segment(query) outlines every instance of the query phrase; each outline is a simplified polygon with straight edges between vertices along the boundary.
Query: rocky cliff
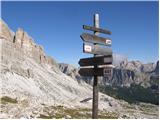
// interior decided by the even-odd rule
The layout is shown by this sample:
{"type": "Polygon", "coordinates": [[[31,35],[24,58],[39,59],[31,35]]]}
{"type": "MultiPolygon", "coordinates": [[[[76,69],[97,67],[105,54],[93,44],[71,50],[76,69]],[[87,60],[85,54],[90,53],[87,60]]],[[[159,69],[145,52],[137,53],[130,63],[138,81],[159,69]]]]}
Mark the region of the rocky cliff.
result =
{"type": "Polygon", "coordinates": [[[33,59],[35,62],[44,64],[53,65],[57,66],[57,64],[54,59],[50,57],[45,54],[42,46],[35,44],[32,38],[22,29],[18,29],[15,34],[9,30],[8,26],[2,21],[0,23],[2,28],[1,32],[1,36],[0,36],[3,41],[2,50],[2,61],[9,62],[9,59],[6,57],[17,59],[24,59],[24,55],[26,58],[26,56],[33,59]],[[11,49],[8,49],[9,48],[11,49]],[[12,49],[13,48],[15,49],[12,49]]]}
{"type": "Polygon", "coordinates": [[[117,66],[113,71],[114,71],[113,74],[112,78],[110,80],[106,80],[106,82],[112,84],[110,85],[126,86],[130,86],[132,84],[139,84],[145,87],[151,87],[150,81],[153,79],[151,79],[153,75],[157,75],[158,76],[157,72],[155,72],[156,69],[159,65],[157,61],[157,64],[153,63],[144,64],[139,61],[134,61],[126,62],[128,61],[124,61],[119,65],[121,66],[117,66]]]}
{"type": "MultiPolygon", "coordinates": [[[[90,118],[91,113],[91,109],[92,103],[90,102],[92,99],[92,87],[84,82],[82,77],[78,74],[78,70],[71,66],[64,64],[59,64],[52,58],[47,55],[44,51],[42,46],[36,44],[32,38],[22,29],[18,29],[15,33],[11,31],[7,25],[0,19],[0,51],[1,55],[0,64],[0,74],[1,78],[0,91],[0,103],[1,109],[0,118],[81,118],[86,115],[86,118],[90,118]]],[[[154,105],[142,104],[138,106],[136,105],[131,105],[124,101],[120,101],[113,98],[107,95],[100,93],[99,96],[99,109],[101,110],[100,115],[103,118],[158,118],[158,107],[154,105]],[[141,113],[146,110],[143,110],[144,106],[146,107],[150,106],[149,113],[141,113]],[[132,111],[132,115],[130,112],[127,111],[132,111]]]]}

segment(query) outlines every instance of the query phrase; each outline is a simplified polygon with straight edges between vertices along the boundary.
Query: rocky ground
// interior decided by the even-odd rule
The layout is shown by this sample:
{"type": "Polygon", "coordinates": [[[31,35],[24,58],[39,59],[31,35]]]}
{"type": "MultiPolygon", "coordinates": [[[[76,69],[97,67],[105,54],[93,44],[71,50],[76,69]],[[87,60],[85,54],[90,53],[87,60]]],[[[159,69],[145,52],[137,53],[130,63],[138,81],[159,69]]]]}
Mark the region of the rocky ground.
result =
{"type": "MultiPolygon", "coordinates": [[[[20,100],[15,99],[17,98],[11,98],[6,96],[2,96],[4,97],[1,97],[1,116],[0,118],[39,118],[49,119],[54,118],[58,119],[59,118],[64,119],[62,118],[73,119],[91,119],[91,114],[92,112],[91,107],[77,106],[75,104],[73,105],[66,105],[66,103],[60,104],[45,103],[43,102],[33,101],[36,99],[32,98],[29,99],[25,98],[24,98],[20,100]]],[[[126,103],[123,101],[122,101],[118,104],[122,107],[119,107],[115,108],[117,106],[112,106],[112,105],[109,107],[101,109],[99,111],[98,117],[102,119],[116,119],[120,118],[129,119],[141,119],[145,118],[150,119],[158,119],[158,106],[150,104],[141,103],[137,104],[130,104],[126,103]],[[112,107],[114,107],[114,110],[113,109],[112,107]]]]}

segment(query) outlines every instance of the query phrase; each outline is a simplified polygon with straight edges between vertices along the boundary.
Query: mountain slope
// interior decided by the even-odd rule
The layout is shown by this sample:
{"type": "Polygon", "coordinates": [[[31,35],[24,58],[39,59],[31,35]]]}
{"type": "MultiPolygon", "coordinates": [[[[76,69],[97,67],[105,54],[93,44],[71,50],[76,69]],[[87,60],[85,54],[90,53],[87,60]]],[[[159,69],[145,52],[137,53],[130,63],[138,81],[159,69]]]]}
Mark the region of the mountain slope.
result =
{"type": "Polygon", "coordinates": [[[5,28],[2,32],[3,36],[1,36],[1,44],[2,48],[1,55],[1,66],[2,85],[3,83],[2,88],[7,89],[2,91],[2,93],[6,95],[7,93],[12,94],[14,90],[15,92],[16,90],[16,96],[18,91],[20,95],[22,91],[23,92],[27,91],[29,95],[34,96],[45,96],[44,99],[48,100],[49,98],[51,99],[55,98],[54,99],[59,102],[62,101],[68,101],[68,99],[73,99],[87,97],[90,91],[91,91],[91,87],[87,84],[83,83],[85,87],[83,87],[74,80],[64,74],[59,70],[58,65],[55,60],[47,56],[44,52],[42,47],[34,43],[31,37],[25,32],[21,29],[20,29],[16,32],[14,37],[9,34],[9,27],[8,30],[6,26],[3,22],[2,26],[5,26],[5,28]],[[9,39],[6,39],[9,35],[10,35],[9,39]],[[7,90],[12,90],[12,91],[5,91],[7,90]],[[5,38],[6,33],[8,33],[5,38]]]}
{"type": "MultiPolygon", "coordinates": [[[[1,29],[0,40],[1,52],[0,50],[1,55],[1,59],[0,63],[1,69],[1,90],[0,88],[1,95],[1,99],[6,104],[2,104],[2,112],[6,115],[1,115],[5,117],[5,116],[13,118],[19,117],[18,118],[25,116],[23,113],[17,111],[20,109],[25,110],[31,109],[35,106],[38,107],[42,104],[46,104],[50,106],[53,105],[60,105],[68,107],[87,107],[91,108],[92,105],[91,102],[79,102],[88,98],[92,98],[92,87],[84,82],[78,83],[77,81],[61,72],[56,61],[52,58],[46,55],[42,47],[36,44],[30,36],[26,32],[19,28],[14,34],[3,21],[0,21],[1,29]],[[25,101],[27,105],[24,108],[21,106],[14,108],[12,105],[7,103],[14,100],[19,104],[25,101]]],[[[101,98],[100,105],[100,109],[107,108],[109,100],[110,101],[114,100],[116,105],[118,102],[112,98],[106,95],[100,94],[100,100],[101,98]],[[103,99],[109,99],[106,103],[103,99]]],[[[26,114],[30,114],[28,112],[26,114]]]]}

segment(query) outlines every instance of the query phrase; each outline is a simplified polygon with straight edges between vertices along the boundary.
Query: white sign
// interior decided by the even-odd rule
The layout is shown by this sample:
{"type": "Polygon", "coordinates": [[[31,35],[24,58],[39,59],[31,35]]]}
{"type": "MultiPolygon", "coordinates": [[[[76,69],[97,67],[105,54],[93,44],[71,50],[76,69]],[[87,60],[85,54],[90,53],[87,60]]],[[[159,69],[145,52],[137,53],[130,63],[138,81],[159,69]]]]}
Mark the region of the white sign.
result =
{"type": "Polygon", "coordinates": [[[106,44],[110,44],[111,46],[111,40],[107,39],[106,40],[106,44]]]}
{"type": "Polygon", "coordinates": [[[84,47],[84,51],[87,52],[92,52],[92,47],[89,45],[85,45],[84,47]]]}

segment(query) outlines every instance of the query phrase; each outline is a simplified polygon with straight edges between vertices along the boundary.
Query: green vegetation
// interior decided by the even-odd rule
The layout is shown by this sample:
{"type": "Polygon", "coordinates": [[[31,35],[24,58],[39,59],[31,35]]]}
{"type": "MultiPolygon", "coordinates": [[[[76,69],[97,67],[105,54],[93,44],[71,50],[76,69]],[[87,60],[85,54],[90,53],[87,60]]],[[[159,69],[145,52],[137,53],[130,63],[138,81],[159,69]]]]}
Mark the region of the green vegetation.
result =
{"type": "Polygon", "coordinates": [[[116,113],[112,112],[100,112],[100,114],[98,116],[99,119],[118,119],[118,115],[116,113]]]}
{"type": "MultiPolygon", "coordinates": [[[[91,119],[91,116],[92,110],[87,108],[68,108],[61,106],[53,106],[49,107],[44,107],[44,110],[42,111],[46,111],[44,112],[48,114],[43,115],[45,114],[40,114],[39,118],[51,119],[54,118],[59,119],[63,118],[72,119],[91,119]]],[[[103,111],[99,111],[99,113],[98,117],[102,119],[118,119],[118,115],[116,113],[112,112],[103,111]]]]}
{"type": "Polygon", "coordinates": [[[151,79],[150,84],[153,85],[157,85],[158,87],[159,83],[159,78],[155,78],[151,77],[151,79]]]}
{"type": "Polygon", "coordinates": [[[19,102],[15,99],[11,98],[7,96],[4,96],[0,98],[0,102],[3,104],[4,104],[10,103],[15,104],[19,102]]]}
{"type": "Polygon", "coordinates": [[[110,86],[101,86],[99,87],[101,92],[102,92],[108,95],[118,99],[122,99],[130,103],[144,102],[149,103],[150,103],[158,105],[159,103],[159,94],[154,92],[153,92],[151,88],[145,88],[139,85],[133,85],[133,83],[130,87],[126,87],[110,86]]]}

